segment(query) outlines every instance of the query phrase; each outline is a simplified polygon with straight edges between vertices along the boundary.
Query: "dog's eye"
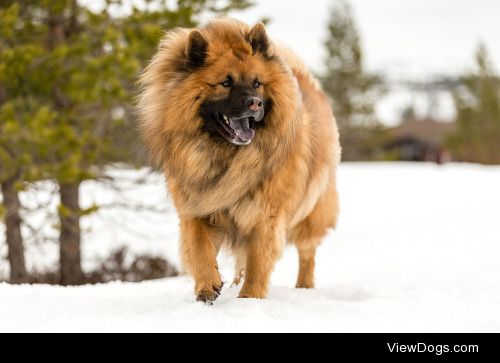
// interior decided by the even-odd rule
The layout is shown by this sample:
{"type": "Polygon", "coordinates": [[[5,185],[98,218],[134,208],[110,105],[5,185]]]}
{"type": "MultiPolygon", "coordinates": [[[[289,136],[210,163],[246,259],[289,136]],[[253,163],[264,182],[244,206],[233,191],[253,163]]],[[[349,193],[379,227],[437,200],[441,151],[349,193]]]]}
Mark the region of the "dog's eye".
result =
{"type": "Polygon", "coordinates": [[[233,82],[231,78],[226,79],[223,83],[222,81],[221,85],[226,88],[231,88],[233,86],[233,82]]]}
{"type": "Polygon", "coordinates": [[[258,89],[259,88],[262,86],[262,83],[256,80],[254,83],[254,88],[258,89]]]}

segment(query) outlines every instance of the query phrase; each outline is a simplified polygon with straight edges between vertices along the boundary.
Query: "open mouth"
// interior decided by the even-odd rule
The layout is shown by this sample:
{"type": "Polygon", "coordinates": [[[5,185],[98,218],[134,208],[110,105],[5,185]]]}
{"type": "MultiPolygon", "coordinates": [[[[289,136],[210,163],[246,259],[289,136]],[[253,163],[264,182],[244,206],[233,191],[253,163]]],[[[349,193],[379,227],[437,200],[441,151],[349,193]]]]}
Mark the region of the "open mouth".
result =
{"type": "Polygon", "coordinates": [[[232,118],[218,112],[214,115],[219,125],[219,132],[226,140],[235,145],[240,146],[245,146],[251,143],[255,136],[255,131],[253,128],[254,122],[256,121],[254,117],[232,118]]]}

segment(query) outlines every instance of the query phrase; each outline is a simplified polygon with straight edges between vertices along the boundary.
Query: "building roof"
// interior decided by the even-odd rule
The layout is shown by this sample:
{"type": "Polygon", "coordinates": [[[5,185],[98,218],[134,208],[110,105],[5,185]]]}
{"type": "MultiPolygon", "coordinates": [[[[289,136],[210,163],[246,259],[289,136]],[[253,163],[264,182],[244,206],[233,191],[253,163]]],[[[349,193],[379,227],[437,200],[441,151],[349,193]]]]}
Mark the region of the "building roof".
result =
{"type": "Polygon", "coordinates": [[[446,138],[452,134],[455,128],[455,123],[447,122],[437,122],[433,120],[418,120],[405,122],[399,126],[390,130],[395,140],[407,139],[411,138],[416,139],[421,141],[438,145],[441,145],[445,142],[446,138]]]}

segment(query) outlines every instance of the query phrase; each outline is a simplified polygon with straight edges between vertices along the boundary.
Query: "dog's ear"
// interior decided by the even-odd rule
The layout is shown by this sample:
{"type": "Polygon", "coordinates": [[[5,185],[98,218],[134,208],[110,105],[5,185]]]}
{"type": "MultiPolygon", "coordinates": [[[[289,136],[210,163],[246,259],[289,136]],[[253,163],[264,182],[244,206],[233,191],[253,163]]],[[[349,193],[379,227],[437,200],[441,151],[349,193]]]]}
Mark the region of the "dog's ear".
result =
{"type": "Polygon", "coordinates": [[[207,56],[208,48],[208,43],[199,30],[194,29],[189,33],[187,46],[186,49],[187,64],[190,69],[196,69],[202,67],[204,64],[207,56]]]}
{"type": "Polygon", "coordinates": [[[252,47],[254,54],[259,53],[265,56],[269,56],[270,46],[270,41],[266,31],[264,23],[258,23],[253,27],[248,36],[248,39],[252,47]]]}

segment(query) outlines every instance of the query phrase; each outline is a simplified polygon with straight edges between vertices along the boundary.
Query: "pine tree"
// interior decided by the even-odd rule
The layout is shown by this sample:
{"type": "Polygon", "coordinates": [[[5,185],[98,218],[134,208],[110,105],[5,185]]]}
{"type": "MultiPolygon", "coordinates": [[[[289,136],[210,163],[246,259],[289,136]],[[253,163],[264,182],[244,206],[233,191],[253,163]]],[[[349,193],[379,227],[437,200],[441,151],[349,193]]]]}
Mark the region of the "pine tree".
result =
{"type": "MultiPolygon", "coordinates": [[[[13,1],[1,1],[0,6],[0,179],[4,219],[10,269],[10,281],[15,284],[29,281],[25,263],[24,246],[21,224],[21,209],[19,192],[22,187],[22,181],[28,179],[30,170],[31,156],[35,150],[35,142],[31,135],[36,135],[44,121],[44,109],[37,109],[35,100],[28,95],[30,86],[36,84],[35,80],[23,79],[30,65],[41,51],[40,47],[24,44],[24,34],[16,32],[16,26],[20,21],[22,15],[18,4],[13,1]]],[[[33,38],[38,36],[36,29],[31,29],[33,38]]]]}
{"type": "Polygon", "coordinates": [[[374,115],[374,108],[376,97],[380,95],[380,80],[376,76],[365,73],[363,66],[363,55],[360,36],[355,23],[350,5],[345,0],[338,0],[332,8],[328,25],[328,37],[325,43],[327,54],[325,65],[326,72],[323,78],[323,85],[326,92],[331,96],[335,116],[339,125],[344,160],[357,160],[366,156],[365,148],[371,132],[377,125],[374,115]]]}
{"type": "Polygon", "coordinates": [[[454,135],[449,139],[449,145],[456,158],[464,161],[488,164],[500,164],[500,79],[493,69],[485,45],[480,45],[476,54],[477,72],[462,77],[462,89],[456,92],[454,96],[457,113],[457,129],[454,135]]]}

